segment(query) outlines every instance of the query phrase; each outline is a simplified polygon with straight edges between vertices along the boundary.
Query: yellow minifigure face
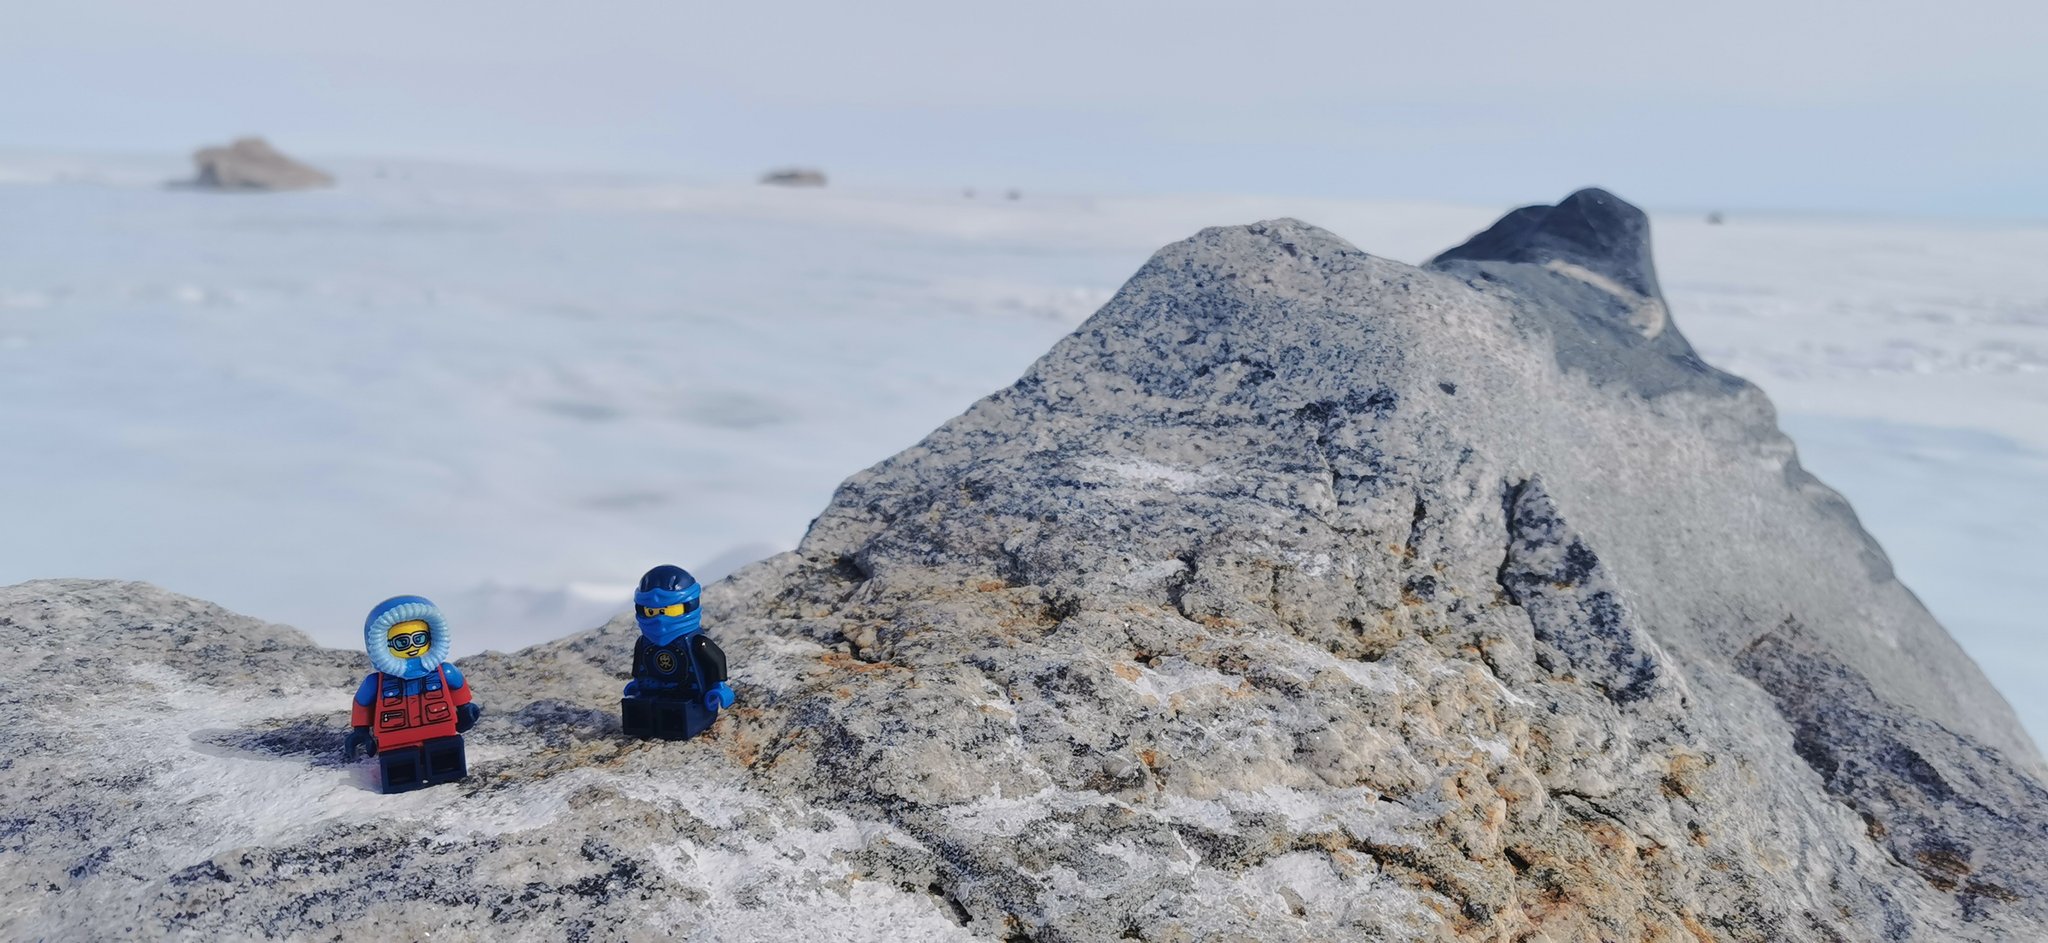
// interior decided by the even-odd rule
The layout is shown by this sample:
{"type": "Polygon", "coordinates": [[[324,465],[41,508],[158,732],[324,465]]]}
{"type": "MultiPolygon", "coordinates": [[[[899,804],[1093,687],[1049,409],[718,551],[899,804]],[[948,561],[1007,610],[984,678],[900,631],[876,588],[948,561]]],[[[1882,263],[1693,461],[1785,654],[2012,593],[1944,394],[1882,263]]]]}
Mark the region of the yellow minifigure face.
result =
{"type": "Polygon", "coordinates": [[[419,620],[410,620],[395,624],[387,631],[387,644],[394,655],[402,659],[414,658],[425,654],[429,649],[431,641],[431,633],[426,622],[419,620]]]}

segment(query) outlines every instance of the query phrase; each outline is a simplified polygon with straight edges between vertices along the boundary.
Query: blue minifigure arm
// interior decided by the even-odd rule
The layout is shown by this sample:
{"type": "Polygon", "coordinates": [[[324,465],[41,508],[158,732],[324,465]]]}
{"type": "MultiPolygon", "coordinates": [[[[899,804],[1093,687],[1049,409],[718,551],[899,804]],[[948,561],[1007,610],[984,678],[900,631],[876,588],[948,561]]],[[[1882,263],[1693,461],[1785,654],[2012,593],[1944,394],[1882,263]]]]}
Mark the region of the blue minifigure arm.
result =
{"type": "Polygon", "coordinates": [[[464,677],[458,668],[452,663],[442,663],[442,672],[451,691],[463,688],[465,684],[464,677]]]}
{"type": "Polygon", "coordinates": [[[378,694],[378,676],[375,672],[365,676],[354,697],[354,703],[359,706],[367,708],[375,702],[378,694]]]}
{"type": "Polygon", "coordinates": [[[623,691],[623,696],[628,697],[632,697],[637,696],[639,688],[637,679],[627,681],[623,691]]]}
{"type": "Polygon", "coordinates": [[[707,694],[705,700],[707,708],[718,710],[732,707],[735,701],[735,694],[726,682],[720,681],[707,694]]]}

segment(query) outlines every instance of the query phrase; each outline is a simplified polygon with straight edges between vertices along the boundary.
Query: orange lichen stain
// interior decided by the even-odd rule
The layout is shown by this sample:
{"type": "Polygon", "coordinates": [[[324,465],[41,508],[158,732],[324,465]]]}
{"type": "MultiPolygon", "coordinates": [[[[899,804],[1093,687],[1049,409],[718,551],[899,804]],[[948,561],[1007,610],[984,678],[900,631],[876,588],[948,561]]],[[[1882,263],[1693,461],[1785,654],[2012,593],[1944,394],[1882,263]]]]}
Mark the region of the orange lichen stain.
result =
{"type": "Polygon", "coordinates": [[[1136,666],[1126,663],[1118,662],[1111,665],[1111,670],[1120,678],[1129,682],[1136,682],[1142,676],[1140,671],[1136,666]]]}
{"type": "Polygon", "coordinates": [[[888,662],[866,662],[846,653],[834,651],[820,655],[820,661],[828,667],[838,670],[848,671],[861,674],[900,669],[901,666],[888,662]]]}
{"type": "Polygon", "coordinates": [[[1149,768],[1157,768],[1160,757],[1156,750],[1149,748],[1138,750],[1138,758],[1149,768]]]}
{"type": "Polygon", "coordinates": [[[1953,891],[1967,877],[1972,873],[1972,867],[1966,859],[1952,852],[1943,850],[1922,850],[1913,855],[1922,867],[1917,868],[1930,885],[1942,891],[1953,891]]]}
{"type": "Polygon", "coordinates": [[[723,744],[725,754],[736,764],[744,768],[753,768],[759,760],[761,743],[759,738],[748,736],[745,728],[736,728],[723,744]]]}
{"type": "Polygon", "coordinates": [[[1334,860],[1339,855],[1348,855],[1347,850],[1352,846],[1346,836],[1339,832],[1319,832],[1302,836],[1297,840],[1300,846],[1319,849],[1329,853],[1334,860]]]}
{"type": "Polygon", "coordinates": [[[1970,894],[1980,897],[1986,897],[2008,903],[2018,902],[2022,897],[2011,890],[2002,886],[1980,881],[1970,881],[1962,887],[1963,893],[1970,894]]]}
{"type": "Polygon", "coordinates": [[[977,590],[984,593],[1000,591],[1008,588],[1008,584],[1000,580],[990,580],[981,582],[976,585],[977,590]]]}
{"type": "Polygon", "coordinates": [[[1535,898],[1522,901],[1525,916],[1538,926],[1548,925],[1580,916],[1583,911],[1563,887],[1545,887],[1535,898]]]}
{"type": "Polygon", "coordinates": [[[1535,784],[1540,790],[1540,784],[1536,784],[1530,777],[1505,777],[1494,782],[1493,787],[1494,794],[1508,806],[1514,806],[1527,801],[1535,795],[1536,789],[1526,788],[1535,784]]]}
{"type": "Polygon", "coordinates": [[[1222,629],[1233,629],[1242,627],[1243,623],[1237,620],[1225,617],[1208,614],[1204,614],[1196,620],[1203,625],[1211,628],[1222,629]]]}
{"type": "Polygon", "coordinates": [[[1643,938],[1643,943],[1665,943],[1672,939],[1670,931],[1661,923],[1649,925],[1643,938]]]}
{"type": "Polygon", "coordinates": [[[1720,943],[1697,918],[1690,910],[1682,910],[1679,914],[1680,921],[1688,932],[1700,943],[1720,943]]]}
{"type": "Polygon", "coordinates": [[[1700,754],[1688,752],[1677,752],[1668,759],[1666,773],[1660,783],[1660,791],[1668,798],[1689,798],[1698,789],[1702,772],[1713,764],[1712,758],[1700,754]]]}
{"type": "Polygon", "coordinates": [[[1604,850],[1611,854],[1620,855],[1625,854],[1633,856],[1636,850],[1636,844],[1628,834],[1620,829],[1605,823],[1594,823],[1587,830],[1589,837],[1604,850]]]}

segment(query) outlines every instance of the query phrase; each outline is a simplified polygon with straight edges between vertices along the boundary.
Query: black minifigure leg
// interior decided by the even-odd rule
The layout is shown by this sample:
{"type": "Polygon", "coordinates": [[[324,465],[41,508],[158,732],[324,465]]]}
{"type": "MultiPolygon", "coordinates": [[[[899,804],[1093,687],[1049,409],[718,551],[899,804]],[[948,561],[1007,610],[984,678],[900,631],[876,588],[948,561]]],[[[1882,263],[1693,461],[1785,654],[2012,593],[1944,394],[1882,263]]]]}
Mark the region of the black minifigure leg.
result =
{"type": "Polygon", "coordinates": [[[686,725],[682,710],[683,706],[682,702],[666,698],[655,705],[655,735],[663,739],[678,740],[687,738],[688,734],[684,732],[686,725]]]}
{"type": "Polygon", "coordinates": [[[716,719],[717,712],[705,706],[699,698],[638,695],[623,698],[621,705],[622,730],[626,735],[639,738],[655,738],[669,740],[683,740],[693,737],[709,728],[716,719]]]}
{"type": "Polygon", "coordinates": [[[656,736],[669,740],[681,740],[693,737],[709,728],[717,715],[696,699],[678,699],[662,700],[656,708],[656,736]]]}
{"type": "Polygon", "coordinates": [[[644,738],[654,736],[654,720],[652,706],[648,699],[638,696],[622,697],[621,711],[622,732],[629,737],[644,738]]]}
{"type": "Polygon", "coordinates": [[[425,777],[426,772],[421,749],[417,747],[404,747],[379,751],[380,780],[382,792],[390,794],[415,790],[430,784],[425,777]]]}
{"type": "Polygon", "coordinates": [[[438,784],[463,780],[467,776],[466,755],[463,738],[459,735],[427,741],[422,748],[425,770],[424,778],[427,784],[438,784]]]}

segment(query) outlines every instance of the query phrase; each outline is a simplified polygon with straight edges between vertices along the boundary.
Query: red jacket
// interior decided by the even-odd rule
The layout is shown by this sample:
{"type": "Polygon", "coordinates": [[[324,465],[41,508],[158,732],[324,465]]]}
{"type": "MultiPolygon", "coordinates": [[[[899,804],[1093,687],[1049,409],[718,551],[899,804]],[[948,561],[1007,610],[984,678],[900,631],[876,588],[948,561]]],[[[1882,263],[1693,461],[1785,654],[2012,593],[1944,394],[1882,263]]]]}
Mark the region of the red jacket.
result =
{"type": "Polygon", "coordinates": [[[458,673],[452,685],[444,665],[431,674],[415,679],[405,679],[379,672],[367,677],[358,692],[352,712],[352,726],[369,726],[380,750],[411,746],[428,740],[456,735],[456,708],[472,701],[471,691],[458,673]]]}

